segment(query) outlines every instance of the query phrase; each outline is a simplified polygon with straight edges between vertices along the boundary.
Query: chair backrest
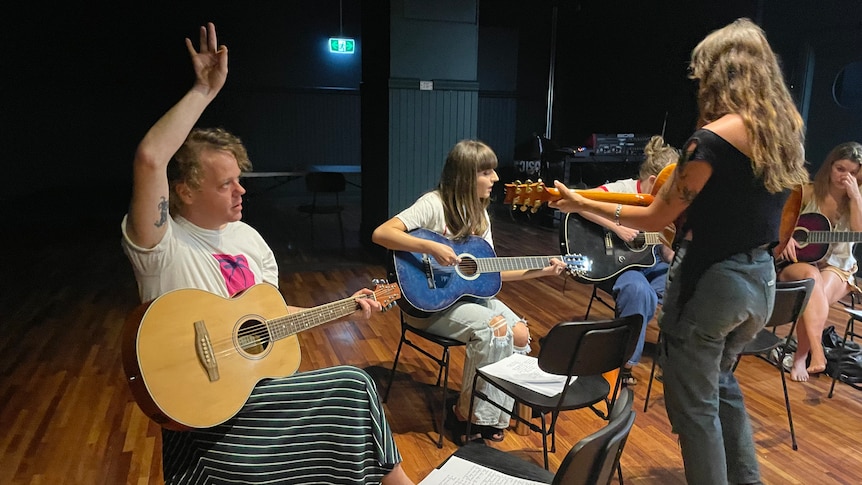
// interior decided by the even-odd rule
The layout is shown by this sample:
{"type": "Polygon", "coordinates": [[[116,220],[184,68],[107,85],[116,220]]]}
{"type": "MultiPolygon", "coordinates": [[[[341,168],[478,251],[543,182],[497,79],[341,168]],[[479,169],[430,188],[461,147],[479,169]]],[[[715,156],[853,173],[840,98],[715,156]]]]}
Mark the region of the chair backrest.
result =
{"type": "Polygon", "coordinates": [[[614,473],[634,422],[636,413],[631,409],[632,401],[629,401],[627,408],[614,419],[610,420],[606,426],[582,439],[570,450],[562,462],[555,475],[552,483],[556,485],[603,485],[609,483],[614,473]]]}
{"type": "Polygon", "coordinates": [[[560,323],[551,328],[544,340],[538,358],[538,366],[546,372],[558,375],[598,375],[620,368],[634,352],[642,323],[640,315],[604,320],[560,323]]]}
{"type": "Polygon", "coordinates": [[[630,387],[626,387],[621,390],[613,407],[609,414],[608,419],[611,421],[632,410],[634,398],[634,392],[630,387]]]}
{"type": "Polygon", "coordinates": [[[307,190],[311,192],[322,192],[326,193],[341,192],[345,191],[346,187],[346,179],[342,173],[334,172],[308,172],[305,179],[307,190]]]}
{"type": "Polygon", "coordinates": [[[770,318],[766,323],[766,327],[774,327],[784,325],[790,323],[795,323],[807,304],[814,286],[814,280],[810,278],[783,282],[778,282],[776,286],[774,310],[770,318]]]}

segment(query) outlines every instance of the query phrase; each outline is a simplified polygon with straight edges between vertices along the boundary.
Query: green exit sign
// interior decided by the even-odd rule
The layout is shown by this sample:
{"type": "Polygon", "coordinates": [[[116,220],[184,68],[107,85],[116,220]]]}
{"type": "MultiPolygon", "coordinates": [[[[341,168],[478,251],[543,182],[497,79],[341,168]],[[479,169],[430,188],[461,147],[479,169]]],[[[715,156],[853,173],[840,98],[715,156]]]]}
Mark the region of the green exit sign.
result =
{"type": "Polygon", "coordinates": [[[329,49],[331,53],[348,54],[354,54],[355,50],[355,40],[351,38],[329,38],[329,49]]]}

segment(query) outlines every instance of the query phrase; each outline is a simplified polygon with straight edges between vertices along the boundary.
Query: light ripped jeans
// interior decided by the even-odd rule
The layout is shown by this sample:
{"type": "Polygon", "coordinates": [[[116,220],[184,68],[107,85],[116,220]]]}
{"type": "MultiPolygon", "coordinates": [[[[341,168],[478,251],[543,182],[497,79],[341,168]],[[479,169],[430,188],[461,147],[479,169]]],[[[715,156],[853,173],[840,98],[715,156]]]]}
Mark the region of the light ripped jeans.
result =
{"type": "MultiPolygon", "coordinates": [[[[405,317],[411,325],[437,335],[453,338],[466,344],[466,357],[462,377],[461,390],[457,405],[459,413],[463,416],[468,416],[473,379],[477,368],[496,362],[513,354],[514,350],[512,329],[516,322],[525,322],[504,304],[495,298],[488,299],[463,299],[446,310],[425,318],[405,317]],[[497,316],[505,317],[508,330],[504,337],[496,337],[489,323],[497,316]]],[[[510,416],[483,400],[475,400],[474,411],[471,422],[478,425],[487,425],[502,429],[508,428],[510,416]]],[[[480,380],[479,389],[505,408],[511,408],[513,400],[495,388],[480,380]]],[[[519,353],[528,353],[529,346],[525,349],[518,349],[519,353]]]]}

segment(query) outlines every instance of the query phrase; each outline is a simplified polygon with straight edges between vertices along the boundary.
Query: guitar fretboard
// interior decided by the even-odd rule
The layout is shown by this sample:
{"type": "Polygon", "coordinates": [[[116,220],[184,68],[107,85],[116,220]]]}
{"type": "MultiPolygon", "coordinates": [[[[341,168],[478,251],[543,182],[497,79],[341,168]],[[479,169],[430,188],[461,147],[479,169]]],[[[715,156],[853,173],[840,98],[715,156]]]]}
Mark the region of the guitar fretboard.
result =
{"type": "Polygon", "coordinates": [[[643,245],[655,245],[662,244],[661,237],[661,233],[657,232],[645,232],[647,233],[642,233],[638,235],[635,239],[636,242],[640,242],[641,236],[643,239],[643,245]]]}
{"type": "Polygon", "coordinates": [[[846,231],[807,231],[805,241],[810,244],[831,243],[841,243],[862,242],[862,232],[846,231]]]}
{"type": "Polygon", "coordinates": [[[288,337],[318,325],[332,321],[351,314],[359,307],[353,296],[345,299],[333,302],[267,321],[265,323],[273,340],[277,340],[288,337]]]}
{"type": "MultiPolygon", "coordinates": [[[[478,273],[499,272],[513,270],[541,269],[550,265],[550,260],[553,258],[563,260],[562,256],[557,255],[555,256],[540,256],[506,257],[484,258],[475,259],[478,273]]],[[[469,261],[463,261],[460,265],[469,264],[469,261]]]]}

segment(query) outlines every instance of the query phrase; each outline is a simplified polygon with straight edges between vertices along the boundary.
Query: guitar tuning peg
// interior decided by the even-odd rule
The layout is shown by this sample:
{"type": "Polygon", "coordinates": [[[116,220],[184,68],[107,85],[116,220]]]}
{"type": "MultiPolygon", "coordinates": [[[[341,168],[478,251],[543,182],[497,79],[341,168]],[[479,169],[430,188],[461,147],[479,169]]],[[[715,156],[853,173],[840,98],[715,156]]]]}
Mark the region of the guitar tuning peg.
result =
{"type": "Polygon", "coordinates": [[[520,207],[520,211],[522,212],[526,212],[529,208],[527,205],[523,205],[520,207]]]}

